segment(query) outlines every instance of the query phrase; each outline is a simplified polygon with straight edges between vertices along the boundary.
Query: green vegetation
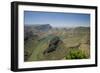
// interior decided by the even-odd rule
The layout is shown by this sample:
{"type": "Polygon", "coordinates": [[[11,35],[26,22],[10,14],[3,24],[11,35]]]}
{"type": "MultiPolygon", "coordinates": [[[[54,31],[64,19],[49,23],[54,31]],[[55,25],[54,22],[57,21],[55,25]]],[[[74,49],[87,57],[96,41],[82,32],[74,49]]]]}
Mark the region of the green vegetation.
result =
{"type": "Polygon", "coordinates": [[[83,51],[79,49],[73,48],[75,49],[71,49],[69,53],[68,55],[67,53],[66,59],[83,59],[87,58],[87,57],[84,51],[83,51]]]}

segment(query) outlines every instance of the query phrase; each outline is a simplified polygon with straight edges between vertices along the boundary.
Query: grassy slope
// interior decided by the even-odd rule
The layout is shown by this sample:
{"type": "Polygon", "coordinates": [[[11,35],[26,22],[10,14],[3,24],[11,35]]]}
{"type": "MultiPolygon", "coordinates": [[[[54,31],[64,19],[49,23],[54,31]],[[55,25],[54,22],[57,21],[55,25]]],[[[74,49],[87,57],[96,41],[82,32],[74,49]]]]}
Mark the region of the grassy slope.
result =
{"type": "Polygon", "coordinates": [[[48,43],[47,43],[51,38],[52,40],[53,36],[47,36],[46,38],[38,42],[35,46],[34,50],[32,54],[28,60],[28,61],[39,60],[39,56],[38,58],[39,55],[41,56],[43,55],[40,55],[40,54],[44,53],[43,52],[47,47],[48,43]]]}

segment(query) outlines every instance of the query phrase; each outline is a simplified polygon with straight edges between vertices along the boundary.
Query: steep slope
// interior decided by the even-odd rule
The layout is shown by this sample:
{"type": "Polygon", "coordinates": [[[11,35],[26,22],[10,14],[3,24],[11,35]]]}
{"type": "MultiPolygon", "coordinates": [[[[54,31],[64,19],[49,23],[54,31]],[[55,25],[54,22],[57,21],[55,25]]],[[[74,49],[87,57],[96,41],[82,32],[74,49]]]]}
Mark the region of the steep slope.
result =
{"type": "Polygon", "coordinates": [[[24,29],[24,59],[26,62],[34,50],[34,46],[36,46],[40,41],[39,40],[43,34],[47,32],[51,29],[53,28],[48,24],[42,24],[44,25],[40,24],[42,25],[28,25],[26,26],[25,24],[24,29]]]}

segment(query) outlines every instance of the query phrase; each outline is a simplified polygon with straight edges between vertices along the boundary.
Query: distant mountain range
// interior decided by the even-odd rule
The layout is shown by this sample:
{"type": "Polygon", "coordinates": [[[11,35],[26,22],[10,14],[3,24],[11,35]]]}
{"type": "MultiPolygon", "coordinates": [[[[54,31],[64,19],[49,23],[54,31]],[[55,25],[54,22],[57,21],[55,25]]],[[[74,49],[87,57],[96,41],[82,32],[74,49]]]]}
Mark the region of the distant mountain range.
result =
{"type": "Polygon", "coordinates": [[[28,30],[26,29],[31,30],[35,30],[33,29],[43,31],[47,31],[53,28],[52,27],[50,24],[39,24],[41,25],[37,24],[35,25],[26,25],[24,26],[24,30],[28,30]]]}
{"type": "Polygon", "coordinates": [[[39,33],[44,32],[48,32],[51,28],[52,30],[52,26],[49,24],[40,24],[42,25],[36,24],[38,25],[25,25],[24,28],[24,39],[31,38],[29,37],[33,37],[36,36],[34,37],[38,36],[39,33]]]}
{"type": "MultiPolygon", "coordinates": [[[[35,24],[33,25],[24,25],[24,39],[27,39],[28,38],[40,36],[39,34],[44,32],[48,32],[50,30],[54,28],[49,24],[35,24]]],[[[73,31],[71,30],[76,31],[84,31],[84,32],[91,29],[89,28],[91,27],[84,27],[78,26],[80,27],[70,28],[64,27],[66,30],[68,30],[66,29],[73,31]]]]}

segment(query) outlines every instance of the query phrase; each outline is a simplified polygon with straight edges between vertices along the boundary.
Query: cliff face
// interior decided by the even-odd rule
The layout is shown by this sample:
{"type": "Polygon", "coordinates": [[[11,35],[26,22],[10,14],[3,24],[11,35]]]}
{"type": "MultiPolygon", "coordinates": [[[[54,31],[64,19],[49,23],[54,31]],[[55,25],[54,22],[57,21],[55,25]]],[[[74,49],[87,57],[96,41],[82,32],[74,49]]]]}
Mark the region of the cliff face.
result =
{"type": "Polygon", "coordinates": [[[29,38],[34,37],[38,37],[38,33],[39,34],[42,32],[46,32],[50,30],[51,29],[53,28],[49,25],[51,24],[40,24],[42,25],[36,24],[38,25],[25,25],[24,28],[24,39],[27,40],[29,38]]]}
{"type": "Polygon", "coordinates": [[[35,26],[35,29],[42,31],[47,31],[53,28],[49,25],[51,24],[42,24],[44,25],[35,26]]]}
{"type": "Polygon", "coordinates": [[[39,24],[41,25],[37,24],[35,25],[25,25],[24,27],[24,31],[29,31],[29,30],[33,31],[37,30],[38,31],[47,31],[53,28],[52,27],[50,24],[39,24]]]}

